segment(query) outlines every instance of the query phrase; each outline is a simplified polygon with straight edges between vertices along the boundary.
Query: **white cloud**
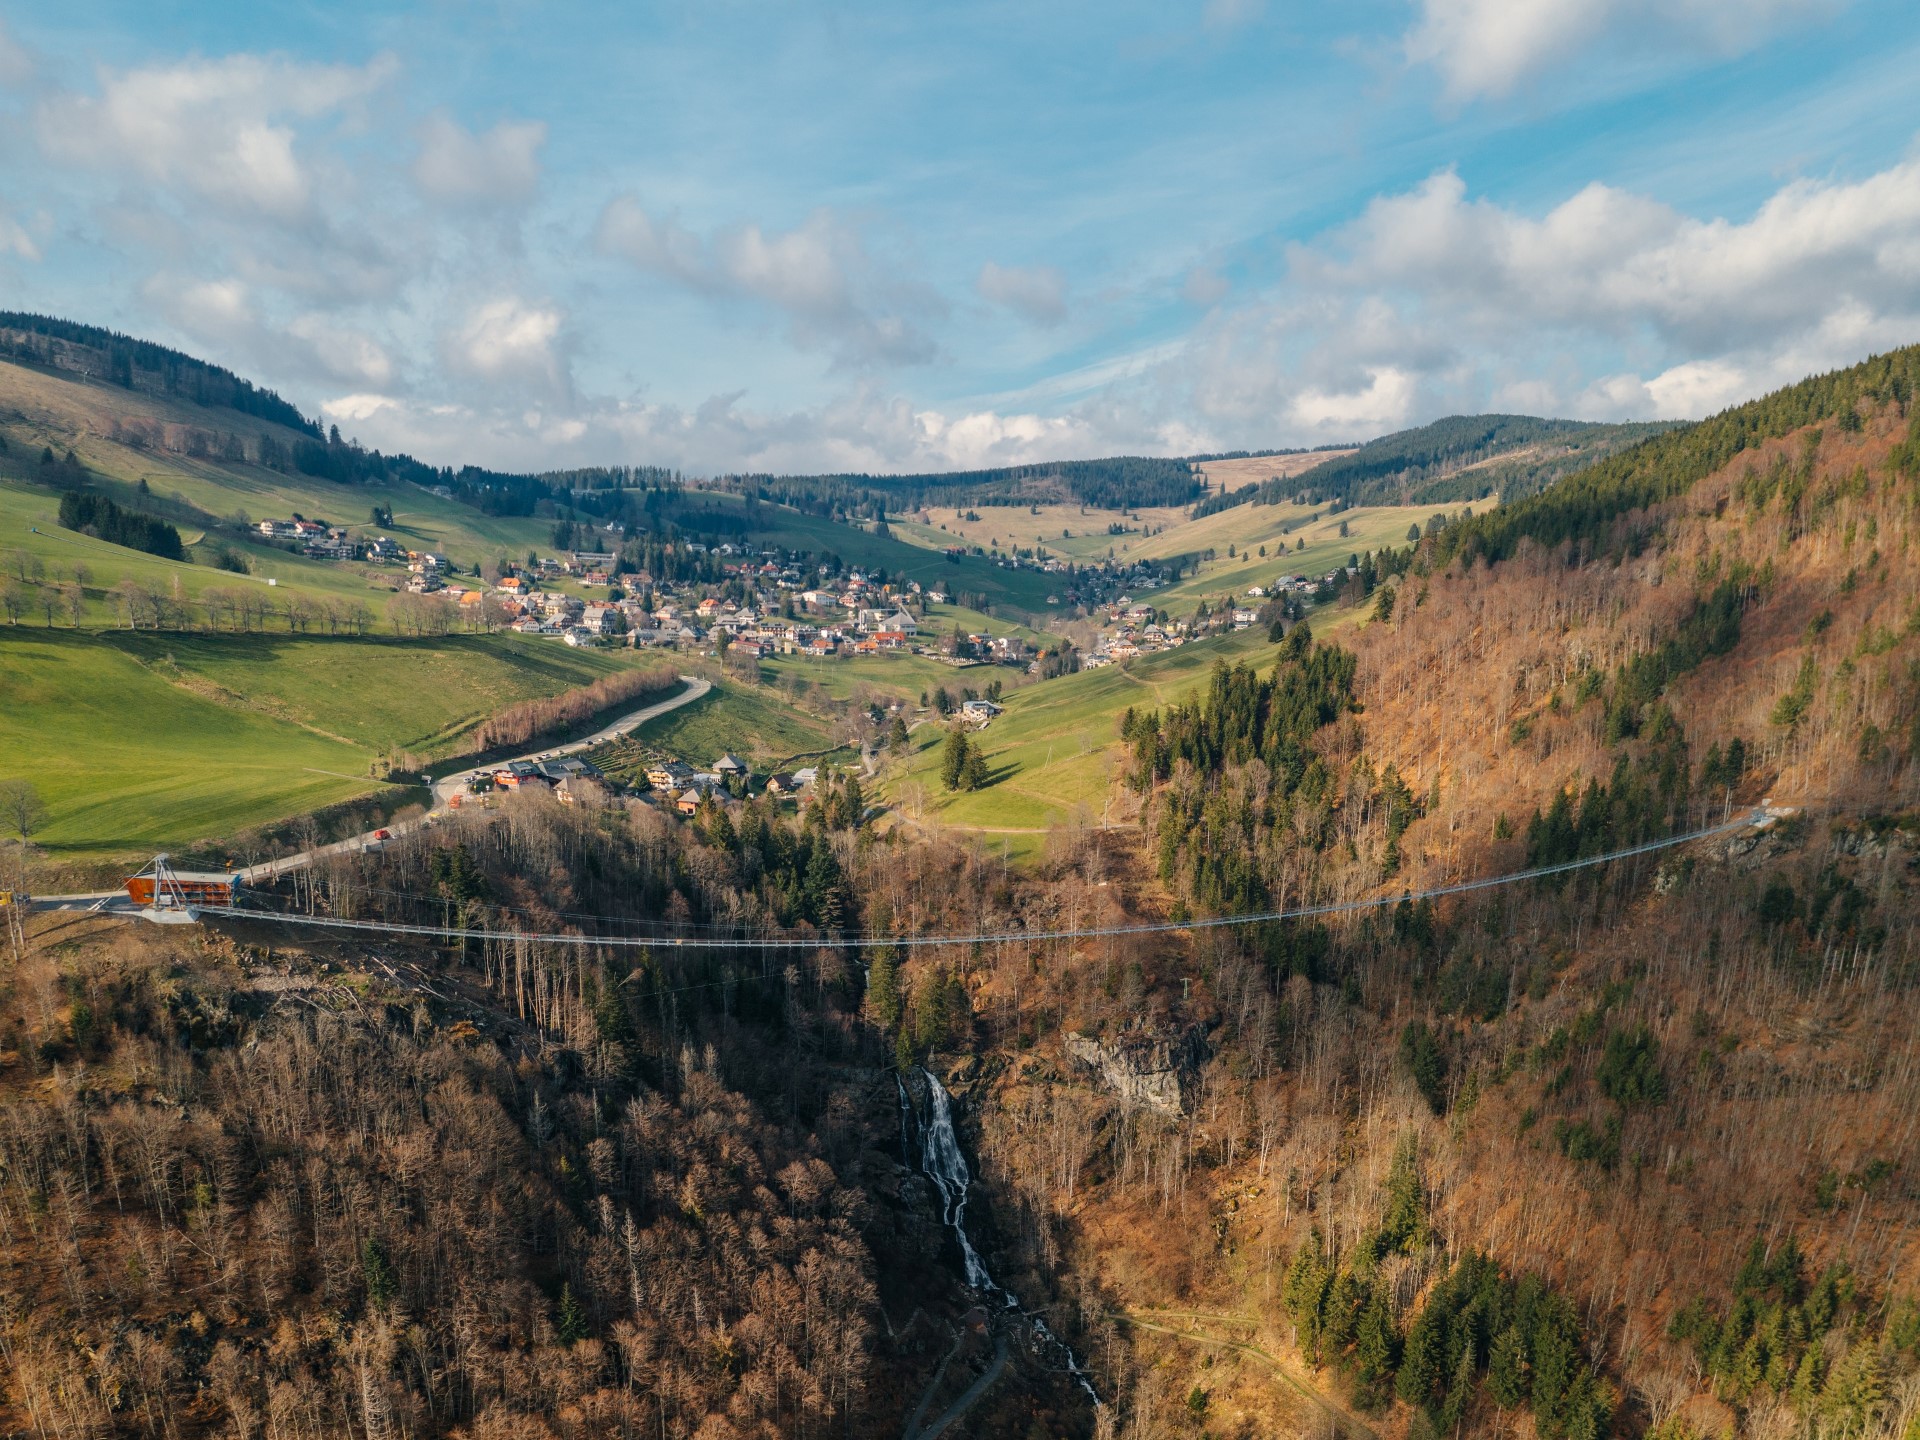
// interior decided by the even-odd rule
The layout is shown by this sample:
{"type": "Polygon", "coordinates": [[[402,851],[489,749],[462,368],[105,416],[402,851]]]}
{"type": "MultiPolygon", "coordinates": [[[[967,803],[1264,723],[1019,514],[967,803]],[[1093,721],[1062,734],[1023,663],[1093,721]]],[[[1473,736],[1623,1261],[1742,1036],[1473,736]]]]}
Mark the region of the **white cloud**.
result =
{"type": "Polygon", "coordinates": [[[333,422],[360,422],[372,419],[384,411],[400,409],[400,403],[391,397],[373,393],[347,395],[323,402],[320,408],[323,416],[333,422]]]}
{"type": "Polygon", "coordinates": [[[4,214],[0,214],[0,255],[10,254],[20,259],[36,262],[42,258],[41,248],[32,235],[21,225],[4,214]]]}
{"type": "Polygon", "coordinates": [[[1292,397],[1286,417],[1294,433],[1335,434],[1341,436],[1370,435],[1403,428],[1412,415],[1417,389],[1414,375],[1388,365],[1367,369],[1363,379],[1357,377],[1343,388],[1307,387],[1292,397]]]}
{"type": "Polygon", "coordinates": [[[378,386],[388,385],[394,377],[394,365],[384,348],[369,335],[324,314],[309,312],[295,317],[286,327],[286,333],[306,346],[319,368],[332,379],[378,386]]]}
{"type": "Polygon", "coordinates": [[[421,125],[418,151],[411,174],[423,192],[433,199],[453,204],[507,204],[526,200],[534,192],[540,175],[539,152],[547,137],[547,126],[539,122],[502,122],[480,135],[469,131],[444,114],[434,114],[421,125]]]}
{"type": "Polygon", "coordinates": [[[1694,417],[1920,335],[1920,161],[1918,157],[1854,182],[1791,181],[1747,217],[1701,219],[1621,189],[1591,184],[1539,216],[1473,198],[1458,175],[1444,171],[1407,193],[1379,197],[1354,221],[1290,251],[1284,282],[1258,301],[1213,311],[1196,327],[1181,358],[1163,364],[1135,394],[1165,393],[1236,443],[1283,442],[1393,427],[1452,410],[1510,408],[1607,418],[1694,417]]]}
{"type": "Polygon", "coordinates": [[[839,470],[879,473],[962,469],[1113,453],[1187,453],[1212,446],[1211,437],[1175,425],[1144,425],[1131,413],[1092,406],[1059,416],[966,407],[950,413],[860,384],[822,405],[792,410],[755,409],[737,393],[715,395],[694,406],[590,399],[571,409],[510,403],[437,405],[387,393],[355,391],[322,403],[322,414],[370,445],[412,453],[433,463],[457,463],[482,456],[491,464],[540,468],[575,464],[624,463],[638,457],[700,473],[733,471],[800,473],[839,470]]]}
{"type": "Polygon", "coordinates": [[[1750,49],[1784,24],[1831,11],[1845,0],[1420,0],[1421,17],[1403,41],[1410,62],[1433,65],[1442,75],[1450,99],[1503,95],[1576,58],[1589,61],[1603,46],[1665,57],[1678,53],[1723,57],[1750,49]]]}
{"type": "Polygon", "coordinates": [[[1067,311],[1065,277],[1059,269],[1049,266],[1022,267],[1004,266],[990,261],[983,264],[976,280],[976,291],[983,299],[1019,314],[1031,323],[1044,327],[1056,326],[1065,319],[1067,311]]]}
{"type": "Polygon", "coordinates": [[[310,220],[314,209],[315,177],[299,155],[297,125],[339,116],[383,87],[397,70],[392,58],[380,57],[363,66],[304,64],[271,57],[241,55],[123,71],[100,70],[97,96],[61,92],[42,101],[35,111],[35,129],[47,154],[66,163],[135,175],[161,186],[181,189],[231,212],[254,214],[286,223],[310,220]]]}
{"type": "Polygon", "coordinates": [[[1920,158],[1853,183],[1790,182],[1745,222],[1694,219],[1652,200],[1598,184],[1587,186],[1538,220],[1468,196],[1457,174],[1441,173],[1410,194],[1373,201],[1359,221],[1333,238],[1331,253],[1299,252],[1299,271],[1368,292],[1405,290],[1483,325],[1572,326],[1613,333],[1645,327],[1676,348],[1698,354],[1776,342],[1819,326],[1843,306],[1858,305],[1875,315],[1911,317],[1920,311],[1920,158]]]}
{"type": "Polygon", "coordinates": [[[162,272],[150,278],[143,288],[144,297],[176,326],[191,334],[226,345],[242,345],[256,333],[259,321],[248,285],[237,277],[195,279],[162,272]]]}
{"type": "Polygon", "coordinates": [[[5,22],[0,20],[0,86],[22,87],[32,78],[35,68],[33,59],[29,52],[15,40],[5,22]]]}
{"type": "Polygon", "coordinates": [[[754,300],[787,316],[794,342],[804,348],[831,349],[844,364],[923,364],[935,358],[937,347],[920,322],[941,307],[925,288],[899,280],[869,252],[860,234],[829,211],[820,209],[794,229],[780,233],[747,223],[702,237],[672,219],[656,220],[631,196],[609,202],[597,223],[595,241],[600,251],[714,297],[754,300]]]}
{"type": "Polygon", "coordinates": [[[442,356],[447,368],[458,375],[490,384],[537,386],[547,393],[560,394],[567,390],[568,378],[558,345],[565,317],[556,307],[528,303],[510,295],[477,304],[459,325],[442,337],[442,356]]]}

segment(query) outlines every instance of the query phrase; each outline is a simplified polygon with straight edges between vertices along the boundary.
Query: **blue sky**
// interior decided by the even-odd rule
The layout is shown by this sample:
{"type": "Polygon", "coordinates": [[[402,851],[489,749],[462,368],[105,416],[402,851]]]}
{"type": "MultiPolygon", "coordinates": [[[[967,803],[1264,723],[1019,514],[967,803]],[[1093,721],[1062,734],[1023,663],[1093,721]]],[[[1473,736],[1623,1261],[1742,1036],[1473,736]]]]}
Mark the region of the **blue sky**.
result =
{"type": "Polygon", "coordinates": [[[217,5],[0,5],[0,278],[9,304],[109,324],[231,364],[366,441],[438,461],[524,466],[635,461],[710,471],[968,467],[1076,455],[1318,444],[1379,433],[1458,411],[1501,409],[1607,418],[1696,415],[1920,334],[1920,7],[1886,0],[1408,0],[1332,7],[1243,0],[917,6],[900,3],[217,5]]]}

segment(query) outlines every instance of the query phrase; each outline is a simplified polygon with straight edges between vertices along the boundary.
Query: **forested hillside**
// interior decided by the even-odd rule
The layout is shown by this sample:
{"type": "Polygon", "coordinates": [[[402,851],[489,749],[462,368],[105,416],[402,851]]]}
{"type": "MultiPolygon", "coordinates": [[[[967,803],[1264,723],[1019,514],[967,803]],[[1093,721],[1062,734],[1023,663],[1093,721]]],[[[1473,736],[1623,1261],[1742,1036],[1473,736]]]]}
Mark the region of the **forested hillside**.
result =
{"type": "Polygon", "coordinates": [[[930,505],[1019,505],[1073,501],[1106,509],[1185,505],[1203,492],[1205,483],[1186,459],[1135,456],[1055,462],[972,471],[893,475],[732,475],[720,477],[717,484],[745,495],[789,505],[808,513],[848,515],[871,519],[930,505]]]}
{"type": "Polygon", "coordinates": [[[229,409],[320,438],[320,428],[273,391],[257,387],[226,369],[160,345],[95,326],[36,314],[0,311],[0,353],[16,361],[25,361],[98,379],[118,387],[189,400],[204,407],[229,409]]]}
{"type": "Polygon", "coordinates": [[[1348,504],[1439,504],[1499,496],[1505,504],[1542,490],[1569,474],[1674,427],[1664,423],[1607,424],[1506,415],[1453,416],[1370,441],[1349,454],[1326,461],[1297,477],[1242,489],[1204,501],[1195,514],[1213,513],[1240,504],[1277,504],[1305,493],[1318,502],[1334,498],[1348,504]]]}
{"type": "MultiPolygon", "coordinates": [[[[1769,796],[1795,813],[1654,856],[1520,887],[1336,918],[1204,934],[1189,949],[1135,936],[1049,952],[1029,971],[1000,967],[975,999],[1013,1058],[971,1097],[1016,1242],[1036,1257],[1055,1249],[1107,1314],[1124,1315],[1135,1411],[1269,1433],[1273,1387],[1242,1341],[1309,1371],[1383,1433],[1907,1436],[1920,1416],[1920,1251],[1911,1223],[1920,1194],[1920,1052],[1915,1046],[1920,637],[1910,408],[1920,351],[1907,350],[1792,389],[1610,460],[1529,503],[1432,534],[1379,570],[1366,624],[1329,645],[1295,630],[1262,666],[1222,671],[1191,701],[1129,715],[1130,784],[1147,800],[1143,886],[1178,916],[1336,902],[1590,856],[1720,821],[1769,796]],[[1169,1066],[1181,1079],[1178,1113],[1142,1101],[1169,1066]],[[1076,1032],[1105,1048],[1052,1053],[1044,1036],[1076,1032]],[[1211,1056],[1180,1068],[1183,1044],[1211,1056]]],[[[1090,833],[1061,851],[1060,903],[1112,915],[1113,847],[1090,833]]]]}
{"type": "MultiPolygon", "coordinates": [[[[510,796],[493,822],[465,811],[376,853],[331,857],[260,898],[293,914],[495,932],[445,943],[222,921],[187,936],[47,915],[0,992],[0,1326],[11,1428],[52,1435],[892,1437],[983,1383],[953,1434],[1173,1438],[1308,1434],[1912,1438],[1920,1421],[1920,946],[1920,593],[1913,400],[1920,350],[1905,350],[1656,439],[1510,510],[1433,530],[1355,576],[1347,612],[1288,628],[1190,695],[1147,691],[1126,717],[1114,807],[1140,827],[1062,826],[1024,872],[994,843],[874,815],[859,784],[828,779],[796,813],[764,800],[675,820],[646,805],[510,796]],[[964,1286],[953,1199],[924,1174],[932,1099],[919,1067],[945,1078],[979,1182],[958,1210],[987,1268],[1018,1304],[964,1286]],[[1707,829],[1711,834],[1631,859],[1443,898],[1420,892],[1707,829]],[[1194,930],[1146,926],[1353,901],[1370,909],[1194,930]],[[1097,1407],[1069,1371],[1060,1341],[1085,1360],[1097,1407]]],[[[994,726],[969,742],[994,775],[994,726]]]]}

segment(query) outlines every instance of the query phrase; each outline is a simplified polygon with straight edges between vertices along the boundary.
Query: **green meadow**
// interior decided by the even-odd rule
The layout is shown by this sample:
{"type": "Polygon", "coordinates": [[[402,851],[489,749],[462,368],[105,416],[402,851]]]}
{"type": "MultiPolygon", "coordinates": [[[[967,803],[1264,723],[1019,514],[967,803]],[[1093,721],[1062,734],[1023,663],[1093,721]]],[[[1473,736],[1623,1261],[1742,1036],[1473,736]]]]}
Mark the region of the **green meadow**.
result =
{"type": "Polygon", "coordinates": [[[630,736],[594,752],[591,758],[610,774],[629,777],[644,771],[644,758],[651,752],[661,752],[704,769],[724,753],[735,753],[762,771],[797,756],[827,751],[833,743],[825,721],[792,705],[784,695],[770,688],[749,686],[730,679],[714,681],[712,689],[699,699],[646,722],[630,736]]]}
{"type": "Polygon", "coordinates": [[[1045,829],[1083,812],[1100,821],[1119,756],[1118,725],[1126,709],[1164,707],[1202,684],[1216,660],[1264,662],[1274,651],[1262,631],[1248,630],[1021,688],[1006,696],[1003,713],[975,737],[984,749],[992,784],[980,791],[945,794],[939,784],[940,749],[946,737],[945,726],[924,723],[914,731],[915,749],[908,763],[889,781],[889,794],[926,818],[970,830],[1045,829]]]}
{"type": "Polygon", "coordinates": [[[1196,520],[1141,540],[1126,553],[1142,558],[1161,559],[1215,552],[1212,559],[1199,561],[1198,573],[1143,598],[1178,617],[1192,613],[1203,599],[1216,606],[1225,599],[1246,602],[1250,586],[1267,585],[1283,574],[1316,577],[1345,564],[1352,554],[1407,545],[1409,528],[1424,525],[1435,514],[1458,513],[1458,506],[1358,507],[1332,515],[1287,503],[1275,506],[1244,505],[1196,520]]]}
{"type": "Polygon", "coordinates": [[[0,778],[31,779],[49,806],[48,823],[35,840],[61,856],[124,855],[143,847],[178,846],[228,835],[380,789],[374,770],[394,751],[429,758],[458,750],[461,737],[484,716],[517,701],[557,693],[634,662],[628,653],[584,651],[515,636],[455,636],[429,640],[55,630],[0,625],[0,778]]]}

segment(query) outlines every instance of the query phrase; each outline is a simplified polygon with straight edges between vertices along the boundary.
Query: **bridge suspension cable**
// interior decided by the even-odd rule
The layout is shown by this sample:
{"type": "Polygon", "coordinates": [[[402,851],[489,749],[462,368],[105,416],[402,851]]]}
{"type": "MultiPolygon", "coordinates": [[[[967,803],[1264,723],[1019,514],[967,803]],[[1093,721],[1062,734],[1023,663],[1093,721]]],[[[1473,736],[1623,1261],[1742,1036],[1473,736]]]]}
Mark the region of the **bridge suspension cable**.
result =
{"type": "Polygon", "coordinates": [[[1263,912],[1103,926],[1040,930],[1023,929],[930,935],[779,937],[657,935],[645,936],[539,932],[299,915],[225,905],[195,905],[197,914],[266,921],[331,930],[446,939],[550,944],[576,947],[685,950],[854,950],[872,947],[928,948],[1000,943],[1090,939],[1218,929],[1353,913],[1495,888],[1568,873],[1639,856],[1742,829],[1764,827],[1774,817],[1763,806],[1733,820],[1598,855],[1394,895],[1301,906],[1263,912]]]}

